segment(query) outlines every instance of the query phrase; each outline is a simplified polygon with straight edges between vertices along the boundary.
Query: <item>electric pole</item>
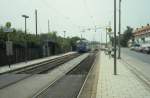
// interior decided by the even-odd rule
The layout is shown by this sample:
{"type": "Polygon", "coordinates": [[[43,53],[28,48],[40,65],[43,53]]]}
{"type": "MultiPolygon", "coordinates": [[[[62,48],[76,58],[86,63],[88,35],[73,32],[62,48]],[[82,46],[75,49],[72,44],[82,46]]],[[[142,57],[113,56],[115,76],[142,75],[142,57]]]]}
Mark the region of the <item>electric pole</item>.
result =
{"type": "Polygon", "coordinates": [[[64,38],[63,42],[64,46],[63,49],[64,47],[64,53],[66,53],[65,41],[66,35],[66,31],[62,31],[64,32],[64,38]]]}
{"type": "Polygon", "coordinates": [[[50,31],[50,21],[48,19],[48,34],[50,31]]]}
{"type": "Polygon", "coordinates": [[[66,36],[66,31],[64,31],[64,39],[66,36]]]}
{"type": "Polygon", "coordinates": [[[35,20],[36,32],[36,37],[38,33],[37,30],[37,10],[35,10],[35,20]]]}
{"type": "Polygon", "coordinates": [[[81,35],[81,40],[82,38],[82,33],[81,35]]]}
{"type": "Polygon", "coordinates": [[[116,52],[116,47],[117,49],[116,44],[116,0],[114,0],[114,75],[117,75],[117,65],[116,52]]]}
{"type": "Polygon", "coordinates": [[[119,30],[118,37],[119,35],[118,42],[119,49],[118,52],[118,59],[121,59],[121,46],[120,42],[121,34],[121,0],[119,0],[119,30]]]}
{"type": "Polygon", "coordinates": [[[107,33],[108,29],[107,27],[106,29],[106,49],[107,47],[107,35],[108,31],[107,33]]]}

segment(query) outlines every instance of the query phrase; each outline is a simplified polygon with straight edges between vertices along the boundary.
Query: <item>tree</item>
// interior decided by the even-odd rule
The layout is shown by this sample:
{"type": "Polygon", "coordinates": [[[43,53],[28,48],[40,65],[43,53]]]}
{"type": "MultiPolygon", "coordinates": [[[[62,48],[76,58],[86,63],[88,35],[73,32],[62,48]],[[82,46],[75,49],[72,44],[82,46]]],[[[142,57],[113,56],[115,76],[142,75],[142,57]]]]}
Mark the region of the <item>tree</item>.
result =
{"type": "Polygon", "coordinates": [[[75,46],[77,41],[81,39],[78,37],[72,37],[70,42],[71,46],[75,46]]]}
{"type": "MultiPolygon", "coordinates": [[[[24,47],[26,44],[27,41],[28,47],[42,47],[43,45],[43,43],[47,42],[45,41],[50,41],[54,43],[55,43],[56,51],[57,53],[61,53],[65,51],[66,52],[71,50],[72,49],[76,50],[76,42],[81,39],[78,37],[74,37],[70,38],[70,37],[65,38],[57,35],[57,32],[55,31],[47,33],[43,33],[38,36],[37,36],[33,34],[25,34],[24,31],[18,29],[12,28],[13,30],[13,32],[9,33],[9,39],[14,42],[13,43],[13,44],[19,46],[24,47]]],[[[4,32],[3,29],[7,28],[11,28],[11,22],[7,22],[4,26],[0,26],[0,44],[5,44],[5,43],[7,40],[7,35],[8,33],[4,32]]]]}
{"type": "Polygon", "coordinates": [[[6,22],[5,27],[10,28],[11,28],[11,22],[6,22]]]}
{"type": "Polygon", "coordinates": [[[133,39],[133,28],[132,28],[129,26],[127,26],[127,28],[124,32],[124,33],[121,37],[121,44],[123,47],[127,47],[128,45],[128,41],[131,39],[133,39]]]}

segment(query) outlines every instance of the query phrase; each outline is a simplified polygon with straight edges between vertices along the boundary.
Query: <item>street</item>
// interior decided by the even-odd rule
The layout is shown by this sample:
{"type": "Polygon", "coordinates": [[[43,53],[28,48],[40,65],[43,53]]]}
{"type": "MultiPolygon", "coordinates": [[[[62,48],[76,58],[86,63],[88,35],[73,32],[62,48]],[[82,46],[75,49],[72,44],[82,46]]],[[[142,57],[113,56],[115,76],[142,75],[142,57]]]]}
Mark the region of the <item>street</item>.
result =
{"type": "Polygon", "coordinates": [[[132,51],[131,50],[127,48],[123,48],[122,51],[124,57],[126,55],[138,60],[142,61],[141,62],[150,64],[150,55],[138,52],[132,51]]]}
{"type": "Polygon", "coordinates": [[[127,48],[123,48],[122,51],[122,60],[123,60],[134,67],[135,68],[139,70],[143,75],[149,79],[150,79],[150,75],[149,77],[150,71],[150,55],[141,53],[139,52],[131,51],[131,50],[127,48]]]}

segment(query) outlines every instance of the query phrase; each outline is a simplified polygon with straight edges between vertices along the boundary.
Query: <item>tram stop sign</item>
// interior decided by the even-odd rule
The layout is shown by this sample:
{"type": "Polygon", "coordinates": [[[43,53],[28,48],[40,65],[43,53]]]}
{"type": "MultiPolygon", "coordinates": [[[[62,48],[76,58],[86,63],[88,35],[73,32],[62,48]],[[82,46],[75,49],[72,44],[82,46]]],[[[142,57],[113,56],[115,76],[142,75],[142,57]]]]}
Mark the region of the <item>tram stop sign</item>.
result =
{"type": "MultiPolygon", "coordinates": [[[[7,42],[6,40],[6,55],[9,56],[13,55],[13,42],[8,40],[7,42]]],[[[3,30],[4,32],[9,33],[13,32],[13,29],[11,28],[5,27],[3,30]]]]}
{"type": "Polygon", "coordinates": [[[9,33],[13,32],[13,29],[11,28],[4,28],[3,31],[9,33]]]}
{"type": "Polygon", "coordinates": [[[11,41],[6,41],[6,55],[9,56],[13,55],[13,42],[11,41]]]}
{"type": "Polygon", "coordinates": [[[108,28],[108,32],[112,32],[112,28],[110,28],[112,27],[108,28]]]}

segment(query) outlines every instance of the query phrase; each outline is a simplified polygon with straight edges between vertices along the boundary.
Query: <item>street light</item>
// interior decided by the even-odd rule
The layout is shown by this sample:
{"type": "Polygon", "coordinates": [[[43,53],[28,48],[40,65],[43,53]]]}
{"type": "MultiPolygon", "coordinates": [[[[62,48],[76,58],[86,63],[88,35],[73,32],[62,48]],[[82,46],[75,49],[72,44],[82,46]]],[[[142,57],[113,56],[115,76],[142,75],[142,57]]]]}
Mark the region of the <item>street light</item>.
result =
{"type": "Polygon", "coordinates": [[[119,48],[118,53],[118,59],[121,59],[121,46],[120,42],[121,32],[121,0],[119,0],[119,30],[118,37],[119,35],[118,40],[118,44],[119,48]]]}
{"type": "MultiPolygon", "coordinates": [[[[27,55],[28,57],[27,52],[27,47],[28,49],[27,44],[27,39],[25,34],[25,62],[26,61],[27,63],[27,55]]],[[[30,17],[26,15],[22,15],[23,18],[25,18],[25,33],[26,35],[27,33],[27,29],[26,31],[27,26],[26,23],[26,19],[30,17]]]]}
{"type": "Polygon", "coordinates": [[[26,15],[22,15],[23,18],[25,18],[25,35],[27,33],[26,30],[26,19],[30,17],[26,15]]]}

